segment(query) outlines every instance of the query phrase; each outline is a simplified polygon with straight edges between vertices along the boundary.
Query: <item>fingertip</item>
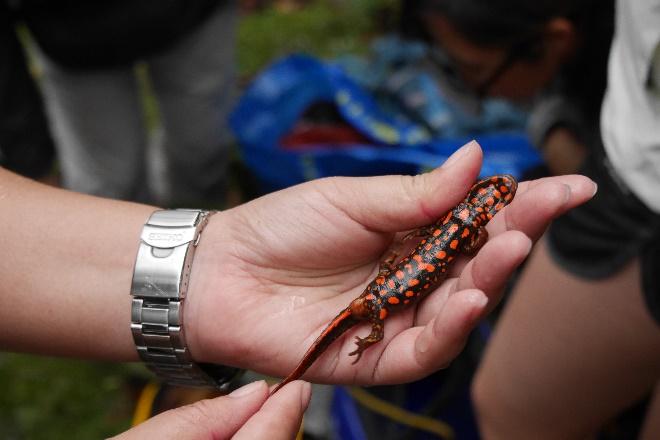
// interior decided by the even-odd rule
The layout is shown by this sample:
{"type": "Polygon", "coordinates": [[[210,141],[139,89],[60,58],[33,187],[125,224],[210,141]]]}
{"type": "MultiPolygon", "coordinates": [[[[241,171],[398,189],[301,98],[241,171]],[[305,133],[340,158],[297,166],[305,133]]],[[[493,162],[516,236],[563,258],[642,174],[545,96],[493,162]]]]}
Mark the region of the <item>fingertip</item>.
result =
{"type": "MultiPolygon", "coordinates": [[[[452,302],[454,303],[450,310],[455,309],[454,313],[458,315],[453,318],[456,322],[463,323],[461,330],[457,333],[462,334],[470,331],[481,317],[488,304],[489,300],[486,294],[480,289],[473,288],[456,292],[452,302]]],[[[437,319],[434,328],[434,333],[439,334],[446,331],[446,325],[437,319]]]]}
{"type": "Polygon", "coordinates": [[[263,380],[259,380],[261,381],[256,381],[243,386],[231,392],[228,397],[235,399],[240,399],[248,396],[259,391],[263,394],[267,387],[267,383],[263,380]]]}
{"type": "Polygon", "coordinates": [[[449,157],[440,167],[442,169],[448,169],[464,160],[469,158],[471,156],[476,156],[481,157],[483,153],[481,148],[477,141],[473,139],[461,147],[452,154],[449,157]]]}
{"type": "Polygon", "coordinates": [[[434,221],[457,203],[462,200],[477,178],[482,164],[483,155],[480,145],[475,141],[471,141],[460,148],[455,152],[439,167],[435,169],[426,176],[423,201],[422,209],[427,219],[434,221]]]}
{"type": "MultiPolygon", "coordinates": [[[[286,400],[291,399],[291,395],[298,393],[301,404],[303,411],[306,409],[309,404],[311,397],[312,390],[311,389],[311,384],[308,382],[300,380],[295,380],[285,385],[276,393],[269,396],[269,400],[275,399],[279,399],[279,395],[286,395],[282,398],[286,400]]],[[[272,386],[271,390],[275,388],[272,386]]]]}
{"type": "Polygon", "coordinates": [[[577,174],[575,175],[560,176],[565,184],[570,187],[571,192],[579,196],[586,196],[590,198],[596,194],[598,190],[598,185],[590,178],[586,176],[577,174]]]}
{"type": "Polygon", "coordinates": [[[311,384],[309,382],[301,381],[302,383],[301,396],[301,400],[304,408],[305,410],[308,406],[311,400],[312,390],[311,384]]]}
{"type": "Polygon", "coordinates": [[[484,308],[488,302],[488,298],[481,290],[475,289],[470,289],[465,291],[463,295],[466,303],[470,304],[476,308],[484,308]]]}
{"type": "Polygon", "coordinates": [[[298,380],[287,384],[280,390],[268,398],[261,408],[236,434],[233,438],[238,439],[268,438],[275,439],[292,438],[299,429],[303,415],[309,404],[311,397],[311,385],[307,382],[298,380]]]}
{"type": "Polygon", "coordinates": [[[533,245],[533,240],[521,231],[517,230],[505,231],[507,241],[509,244],[522,250],[525,256],[529,254],[533,245]]]}

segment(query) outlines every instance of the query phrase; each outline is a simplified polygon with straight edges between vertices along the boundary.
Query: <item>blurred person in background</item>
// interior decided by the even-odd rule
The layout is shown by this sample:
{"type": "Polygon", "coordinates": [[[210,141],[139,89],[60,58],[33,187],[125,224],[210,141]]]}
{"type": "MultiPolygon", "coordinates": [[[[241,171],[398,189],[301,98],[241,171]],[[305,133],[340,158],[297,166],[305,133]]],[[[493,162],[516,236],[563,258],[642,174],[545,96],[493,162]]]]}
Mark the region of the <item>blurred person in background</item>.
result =
{"type": "Polygon", "coordinates": [[[0,165],[25,176],[42,180],[51,180],[55,155],[55,148],[44,112],[42,99],[32,78],[15,28],[15,20],[7,5],[3,1],[0,5],[0,165]]]}
{"type": "Polygon", "coordinates": [[[153,0],[106,0],[97,2],[69,1],[18,0],[10,3],[13,14],[25,23],[36,45],[35,58],[41,70],[40,80],[60,162],[63,185],[72,190],[114,198],[157,202],[163,205],[190,203],[221,204],[225,192],[228,151],[231,141],[225,118],[232,104],[234,89],[234,53],[237,6],[234,0],[203,0],[164,2],[153,0]],[[145,61],[162,128],[151,149],[143,102],[144,93],[138,86],[135,66],[138,61],[145,61]]]}
{"type": "MultiPolygon", "coordinates": [[[[532,106],[530,134],[554,175],[578,171],[594,179],[600,187],[596,198],[555,221],[525,267],[498,323],[472,387],[481,431],[486,438],[584,438],[600,430],[607,421],[646,396],[653,396],[660,373],[660,288],[657,269],[660,265],[660,148],[660,117],[659,78],[660,1],[617,2],[616,33],[610,54],[609,50],[615,24],[613,2],[592,1],[454,0],[421,0],[404,3],[404,9],[419,36],[436,45],[432,59],[441,77],[452,82],[475,101],[485,96],[499,96],[532,106]]],[[[649,402],[642,438],[660,438],[660,397],[649,402]]]]}

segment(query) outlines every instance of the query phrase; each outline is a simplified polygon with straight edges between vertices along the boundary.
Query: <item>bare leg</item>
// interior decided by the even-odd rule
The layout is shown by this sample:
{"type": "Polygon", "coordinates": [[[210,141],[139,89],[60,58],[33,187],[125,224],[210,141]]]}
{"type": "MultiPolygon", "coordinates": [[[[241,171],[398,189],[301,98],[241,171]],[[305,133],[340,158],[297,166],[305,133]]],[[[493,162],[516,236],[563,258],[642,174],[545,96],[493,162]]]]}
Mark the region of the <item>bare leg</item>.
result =
{"type": "Polygon", "coordinates": [[[656,384],[655,392],[648,409],[647,410],[646,420],[639,438],[642,440],[651,440],[660,438],[660,384],[656,384]]]}
{"type": "Polygon", "coordinates": [[[547,438],[556,439],[584,438],[598,429],[621,409],[650,391],[658,379],[660,368],[660,331],[646,309],[639,287],[639,265],[636,261],[608,279],[600,281],[580,280],[558,268],[550,258],[544,243],[539,243],[498,325],[473,384],[473,393],[483,436],[487,439],[547,438]]]}

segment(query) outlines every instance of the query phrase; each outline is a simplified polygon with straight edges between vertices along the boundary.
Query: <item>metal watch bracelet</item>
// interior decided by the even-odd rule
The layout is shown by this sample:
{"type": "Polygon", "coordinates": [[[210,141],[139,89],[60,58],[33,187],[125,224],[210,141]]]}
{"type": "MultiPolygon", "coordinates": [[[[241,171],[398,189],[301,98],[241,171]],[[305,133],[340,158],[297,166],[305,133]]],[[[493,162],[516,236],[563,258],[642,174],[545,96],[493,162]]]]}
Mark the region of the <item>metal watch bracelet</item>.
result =
{"type": "Polygon", "coordinates": [[[242,370],[233,367],[195,362],[191,356],[186,343],[183,318],[183,311],[193,257],[203,229],[213,212],[208,211],[176,209],[155,211],[144,226],[136,259],[131,288],[132,301],[131,316],[131,329],[139,356],[150,369],[167,382],[183,386],[225,388],[242,370]]]}

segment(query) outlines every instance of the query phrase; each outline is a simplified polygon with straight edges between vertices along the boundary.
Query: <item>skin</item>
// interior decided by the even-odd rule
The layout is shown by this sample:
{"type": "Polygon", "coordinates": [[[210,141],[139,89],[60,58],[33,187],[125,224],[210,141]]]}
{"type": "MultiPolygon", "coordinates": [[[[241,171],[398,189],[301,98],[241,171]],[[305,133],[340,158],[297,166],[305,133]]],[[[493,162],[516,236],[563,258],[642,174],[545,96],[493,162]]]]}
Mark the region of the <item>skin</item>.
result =
{"type": "MultiPolygon", "coordinates": [[[[503,98],[514,101],[526,102],[533,98],[542,90],[550,85],[564,63],[574,56],[579,42],[578,35],[571,21],[558,17],[549,21],[546,25],[543,39],[541,57],[533,61],[518,60],[505,71],[486,92],[489,96],[503,98]]],[[[462,78],[468,86],[476,87],[484,82],[497,68],[507,56],[507,49],[499,47],[485,47],[477,45],[467,39],[443,16],[430,14],[426,19],[426,26],[435,43],[449,54],[462,78]]],[[[568,128],[558,127],[548,133],[540,149],[549,168],[553,175],[562,175],[576,173],[586,156],[587,149],[568,128]]]]}
{"type": "Polygon", "coordinates": [[[240,440],[265,439],[282,440],[294,438],[301,424],[303,414],[309,403],[311,395],[311,384],[301,381],[293,382],[272,398],[268,398],[268,387],[265,382],[259,381],[247,385],[226,396],[213,399],[199,401],[191,405],[181,407],[159,414],[130,430],[113,438],[117,440],[139,440],[147,438],[170,439],[227,439],[240,440]]]}
{"type": "MultiPolygon", "coordinates": [[[[544,243],[539,244],[519,281],[491,340],[473,386],[473,393],[484,437],[492,439],[543,438],[583,439],[592,435],[623,408],[629,406],[653,389],[660,370],[660,335],[657,324],[648,313],[639,288],[639,265],[637,259],[609,278],[597,281],[584,280],[573,276],[560,269],[550,258],[544,243]]],[[[652,405],[645,439],[658,438],[656,404],[652,405]]]]}
{"type": "MultiPolygon", "coordinates": [[[[593,281],[579,279],[559,267],[550,257],[545,246],[539,246],[520,278],[488,348],[472,387],[480,428],[485,439],[549,438],[582,439],[592,435],[621,410],[658,386],[660,366],[660,335],[644,304],[641,292],[638,259],[633,260],[628,267],[606,279],[593,281]]],[[[535,62],[517,62],[494,83],[488,94],[516,101],[530,98],[546,87],[557,74],[561,65],[573,55],[579,41],[570,21],[558,18],[549,21],[545,27],[543,57],[535,62]]],[[[430,17],[427,25],[436,42],[454,58],[457,66],[467,84],[474,86],[487,77],[506,55],[503,49],[477,46],[466,39],[443,17],[430,17]]],[[[557,128],[549,133],[541,149],[551,171],[557,174],[575,172],[586,157],[586,148],[566,128],[557,128]]],[[[642,438],[660,438],[660,399],[657,395],[648,410],[642,438]]]]}
{"type": "MultiPolygon", "coordinates": [[[[490,96],[523,101],[533,97],[553,80],[562,66],[574,53],[577,43],[577,36],[571,23],[563,18],[556,18],[549,21],[543,34],[543,48],[540,58],[533,61],[519,60],[512,64],[486,92],[490,96]]],[[[485,47],[474,44],[462,35],[447,19],[440,15],[429,14],[425,20],[426,28],[436,44],[446,51],[462,78],[468,86],[476,87],[484,82],[497,68],[507,56],[507,48],[494,46],[485,47]]]]}
{"type": "MultiPolygon", "coordinates": [[[[191,280],[191,289],[212,290],[214,295],[199,295],[186,310],[205,331],[188,333],[191,350],[207,361],[235,363],[269,374],[283,376],[292,371],[306,350],[335,314],[359,295],[378,270],[378,265],[397,231],[413,229],[431,223],[462,199],[474,180],[480,165],[481,151],[474,143],[457,153],[454,161],[431,173],[412,178],[389,176],[360,179],[324,179],[266,196],[215,217],[207,227],[212,231],[199,251],[203,259],[192,270],[199,269],[199,276],[191,280]],[[223,331],[232,322],[233,333],[223,331]],[[266,222],[263,213],[271,213],[266,222]]],[[[443,292],[433,301],[425,300],[389,319],[383,340],[364,353],[359,366],[352,365],[355,336],[369,334],[369,324],[358,325],[329,347],[304,376],[308,380],[332,383],[388,384],[419,379],[449,363],[460,350],[469,331],[491,306],[497,303],[505,279],[527,254],[531,243],[527,235],[536,238],[549,220],[567,208],[588,199],[593,191],[591,184],[576,175],[521,185],[515,200],[488,224],[490,240],[469,264],[465,258],[457,262],[449,277],[463,279],[463,289],[456,290],[454,281],[445,282],[443,292]],[[559,181],[576,188],[567,192],[559,181]]]]}
{"type": "MultiPolygon", "coordinates": [[[[294,368],[306,348],[340,308],[355,298],[378,269],[379,262],[398,232],[430,224],[464,197],[481,167],[482,152],[476,143],[470,143],[452,156],[442,167],[423,175],[322,179],[277,192],[213,216],[203,233],[193,265],[184,315],[188,344],[194,360],[224,363],[282,377],[294,368]]],[[[141,228],[154,207],[81,195],[34,182],[0,169],[0,250],[11,258],[0,258],[0,297],[4,299],[0,312],[0,347],[5,350],[113,361],[136,361],[137,357],[130,331],[130,281],[141,228]]],[[[358,326],[330,348],[304,376],[308,381],[370,385],[416,380],[448,364],[460,351],[471,329],[499,300],[502,287],[514,269],[526,258],[533,243],[552,218],[588,200],[596,189],[591,181],[581,176],[565,176],[521,183],[514,201],[487,225],[490,239],[474,258],[457,261],[448,280],[417,306],[392,317],[381,342],[365,353],[358,366],[351,365],[352,338],[366,330],[358,326]]],[[[294,382],[276,394],[302,412],[306,404],[302,392],[285,392],[294,382]]],[[[217,412],[200,412],[193,409],[195,423],[200,426],[217,412]]],[[[265,408],[258,397],[247,410],[248,417],[265,408]]],[[[266,419],[258,418],[253,424],[263,425],[266,419]]],[[[285,412],[286,405],[273,405],[285,412]]]]}

